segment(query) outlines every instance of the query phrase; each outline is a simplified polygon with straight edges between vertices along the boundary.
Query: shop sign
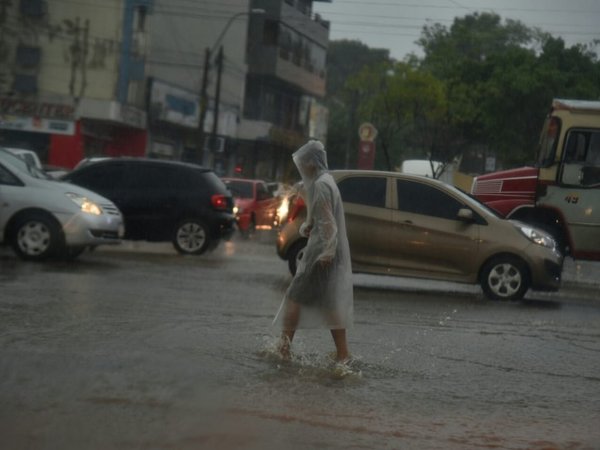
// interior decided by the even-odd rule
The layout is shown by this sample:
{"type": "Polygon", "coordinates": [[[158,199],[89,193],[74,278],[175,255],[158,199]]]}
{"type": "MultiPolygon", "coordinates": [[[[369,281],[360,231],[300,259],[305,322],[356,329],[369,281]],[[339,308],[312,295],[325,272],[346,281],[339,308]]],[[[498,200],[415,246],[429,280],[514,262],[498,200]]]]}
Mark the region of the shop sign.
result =
{"type": "Polygon", "coordinates": [[[19,99],[6,97],[0,97],[0,116],[21,116],[71,121],[74,121],[75,107],[71,104],[46,102],[39,102],[19,99]]]}
{"type": "Polygon", "coordinates": [[[186,127],[197,128],[199,123],[199,95],[190,92],[178,87],[172,86],[158,80],[153,80],[151,91],[151,105],[150,110],[152,120],[163,121],[186,127]]]}
{"type": "Polygon", "coordinates": [[[83,98],[79,104],[78,116],[84,120],[93,120],[113,122],[135,128],[142,129],[146,129],[146,113],[141,109],[114,101],[101,100],[97,99],[83,98]]]}
{"type": "Polygon", "coordinates": [[[4,129],[31,132],[35,132],[65,135],[75,135],[75,125],[73,121],[61,120],[57,120],[35,117],[11,116],[0,114],[0,129],[4,129]]]}
{"type": "Polygon", "coordinates": [[[156,155],[160,155],[172,157],[174,155],[175,151],[174,146],[171,144],[159,142],[153,142],[151,145],[151,153],[155,154],[156,155]]]}

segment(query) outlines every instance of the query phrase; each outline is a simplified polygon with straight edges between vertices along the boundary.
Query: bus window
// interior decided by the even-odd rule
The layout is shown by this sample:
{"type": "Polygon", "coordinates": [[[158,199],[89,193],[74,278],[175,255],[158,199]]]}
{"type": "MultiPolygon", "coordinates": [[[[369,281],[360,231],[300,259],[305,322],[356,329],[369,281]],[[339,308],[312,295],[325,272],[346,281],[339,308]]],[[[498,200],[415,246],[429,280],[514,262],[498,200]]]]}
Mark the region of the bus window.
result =
{"type": "Polygon", "coordinates": [[[556,147],[558,138],[560,131],[561,122],[559,118],[555,117],[551,117],[546,121],[540,139],[538,159],[538,167],[548,167],[553,164],[556,152],[556,147]]]}

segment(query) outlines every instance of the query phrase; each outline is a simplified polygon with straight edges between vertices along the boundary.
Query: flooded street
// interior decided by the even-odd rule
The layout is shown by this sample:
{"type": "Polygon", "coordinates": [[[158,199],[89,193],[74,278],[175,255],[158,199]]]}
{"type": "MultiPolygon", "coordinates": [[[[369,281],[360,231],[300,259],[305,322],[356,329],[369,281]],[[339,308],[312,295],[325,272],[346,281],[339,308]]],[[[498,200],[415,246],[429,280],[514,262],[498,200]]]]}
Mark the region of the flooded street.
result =
{"type": "Polygon", "coordinates": [[[276,331],[269,327],[290,279],[286,264],[275,255],[273,236],[266,233],[247,241],[236,239],[201,257],[180,257],[168,245],[125,245],[121,248],[105,248],[83,255],[77,262],[24,263],[3,249],[0,257],[0,449],[298,449],[315,448],[364,449],[600,449],[600,302],[561,294],[530,294],[527,301],[516,303],[489,302],[476,289],[452,290],[422,281],[427,290],[395,288],[372,277],[355,275],[355,325],[348,335],[354,361],[342,372],[328,358],[334,347],[328,331],[300,330],[293,345],[294,359],[284,363],[274,354],[276,331]]]}

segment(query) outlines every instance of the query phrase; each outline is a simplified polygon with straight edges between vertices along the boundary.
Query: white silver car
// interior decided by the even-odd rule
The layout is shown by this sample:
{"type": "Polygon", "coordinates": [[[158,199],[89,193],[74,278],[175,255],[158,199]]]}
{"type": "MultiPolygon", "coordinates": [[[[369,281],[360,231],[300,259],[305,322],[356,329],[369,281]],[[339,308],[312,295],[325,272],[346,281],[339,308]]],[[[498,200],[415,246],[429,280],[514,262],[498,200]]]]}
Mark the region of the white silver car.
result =
{"type": "Polygon", "coordinates": [[[0,243],[9,244],[21,258],[31,260],[41,260],[51,256],[58,256],[72,258],[77,256],[87,247],[93,247],[104,244],[118,244],[124,232],[123,218],[117,207],[109,200],[93,192],[77,186],[51,179],[48,175],[5,149],[0,148],[0,243]]]}

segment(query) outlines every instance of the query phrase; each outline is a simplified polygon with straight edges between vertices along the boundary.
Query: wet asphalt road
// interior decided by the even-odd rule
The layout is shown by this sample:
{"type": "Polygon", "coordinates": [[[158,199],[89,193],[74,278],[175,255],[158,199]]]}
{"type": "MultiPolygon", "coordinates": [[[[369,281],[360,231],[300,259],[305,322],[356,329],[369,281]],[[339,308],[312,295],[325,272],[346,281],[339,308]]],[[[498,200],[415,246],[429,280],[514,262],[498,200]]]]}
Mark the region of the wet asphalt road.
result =
{"type": "Polygon", "coordinates": [[[328,332],[300,331],[294,345],[294,361],[285,364],[274,355],[275,333],[269,325],[290,279],[285,265],[275,254],[272,234],[264,233],[249,241],[235,240],[202,257],[180,257],[166,244],[121,246],[85,254],[76,262],[23,263],[6,250],[0,250],[0,449],[266,449],[295,448],[506,449],[599,449],[600,443],[600,304],[589,291],[529,295],[526,302],[496,303],[485,300],[476,288],[421,282],[408,285],[377,277],[355,276],[355,325],[348,335],[354,359],[349,368],[336,368],[327,357],[333,347],[328,332]]]}

